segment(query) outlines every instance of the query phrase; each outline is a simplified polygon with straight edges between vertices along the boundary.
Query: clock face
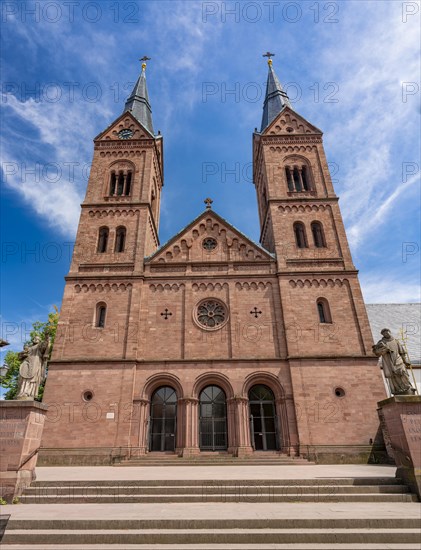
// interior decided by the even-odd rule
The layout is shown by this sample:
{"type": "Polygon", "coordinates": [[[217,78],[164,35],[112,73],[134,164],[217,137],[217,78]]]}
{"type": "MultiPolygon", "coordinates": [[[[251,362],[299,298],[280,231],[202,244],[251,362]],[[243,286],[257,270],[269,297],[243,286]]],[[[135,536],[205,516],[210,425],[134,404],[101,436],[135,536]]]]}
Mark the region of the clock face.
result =
{"type": "Polygon", "coordinates": [[[133,131],[130,129],[123,129],[118,133],[118,137],[121,139],[130,139],[133,135],[133,131]]]}

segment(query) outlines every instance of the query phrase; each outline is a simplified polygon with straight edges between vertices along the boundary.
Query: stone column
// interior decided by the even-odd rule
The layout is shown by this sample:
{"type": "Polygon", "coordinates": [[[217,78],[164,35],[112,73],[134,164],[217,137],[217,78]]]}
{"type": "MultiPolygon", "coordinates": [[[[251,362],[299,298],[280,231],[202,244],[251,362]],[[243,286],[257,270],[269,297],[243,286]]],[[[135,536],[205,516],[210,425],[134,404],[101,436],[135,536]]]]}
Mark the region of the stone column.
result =
{"type": "Polygon", "coordinates": [[[290,435],[286,402],[284,397],[275,399],[277,421],[278,443],[280,446],[280,452],[288,454],[288,455],[295,454],[291,448],[290,439],[290,435]]]}
{"type": "Polygon", "coordinates": [[[232,430],[234,430],[235,434],[233,449],[234,455],[239,457],[241,456],[248,455],[254,452],[251,443],[250,430],[249,407],[248,400],[246,397],[236,396],[229,400],[231,406],[233,423],[232,430]]]}
{"type": "Polygon", "coordinates": [[[134,400],[134,407],[138,407],[138,416],[139,420],[138,427],[138,436],[137,449],[132,449],[132,456],[136,455],[143,455],[147,453],[149,449],[148,434],[148,424],[149,418],[150,400],[142,398],[134,400]]]}
{"type": "Polygon", "coordinates": [[[47,410],[48,406],[40,402],[25,400],[21,401],[12,400],[8,401],[0,401],[0,486],[1,492],[0,496],[9,502],[14,498],[20,496],[24,488],[36,479],[35,470],[47,410]]]}
{"type": "Polygon", "coordinates": [[[198,424],[199,402],[197,398],[186,398],[178,400],[183,402],[184,408],[184,447],[181,451],[182,457],[197,455],[200,453],[199,444],[198,424]]]}

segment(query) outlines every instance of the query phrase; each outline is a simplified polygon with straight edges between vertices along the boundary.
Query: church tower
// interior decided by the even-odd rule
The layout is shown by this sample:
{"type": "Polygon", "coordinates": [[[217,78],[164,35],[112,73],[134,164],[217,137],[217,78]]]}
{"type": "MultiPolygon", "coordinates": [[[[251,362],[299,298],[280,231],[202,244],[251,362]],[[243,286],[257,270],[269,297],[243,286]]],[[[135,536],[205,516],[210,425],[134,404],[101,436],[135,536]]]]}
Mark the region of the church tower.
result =
{"type": "Polygon", "coordinates": [[[163,184],[163,140],[161,134],[155,135],[146,81],[146,63],[143,59],[142,70],[130,96],[127,100],[122,114],[94,139],[94,151],[90,175],[82,208],[73,256],[64,295],[60,320],[60,339],[55,347],[54,358],[61,359],[88,356],[111,358],[130,358],[136,350],[127,349],[131,334],[136,332],[140,295],[140,287],[133,288],[132,279],[141,276],[144,270],[144,258],[156,251],[159,245],[158,233],[161,195],[163,184]]]}
{"type": "MultiPolygon", "coordinates": [[[[307,411],[310,407],[313,421],[320,416],[319,408],[337,404],[339,413],[341,404],[340,398],[346,396],[347,376],[352,380],[371,380],[377,396],[381,398],[384,392],[371,351],[372,337],[356,270],[352,260],[337,197],[334,190],[322,142],[322,132],[294,110],[274,71],[272,60],[269,55],[267,84],[260,131],[253,134],[253,162],[261,232],[260,243],[267,249],[276,255],[280,295],[288,358],[291,370],[301,443],[314,444],[336,439],[329,432],[329,423],[309,428],[307,411]]],[[[355,408],[355,419],[363,413],[363,402],[355,408]]]]}
{"type": "Polygon", "coordinates": [[[142,63],[142,71],[130,96],[127,100],[122,114],[94,139],[94,152],[90,176],[82,211],[70,273],[99,271],[99,265],[107,272],[138,272],[143,270],[143,258],[154,252],[159,246],[158,234],[161,192],[163,184],[163,136],[154,134],[151,109],[146,82],[146,62],[142,63]]]}

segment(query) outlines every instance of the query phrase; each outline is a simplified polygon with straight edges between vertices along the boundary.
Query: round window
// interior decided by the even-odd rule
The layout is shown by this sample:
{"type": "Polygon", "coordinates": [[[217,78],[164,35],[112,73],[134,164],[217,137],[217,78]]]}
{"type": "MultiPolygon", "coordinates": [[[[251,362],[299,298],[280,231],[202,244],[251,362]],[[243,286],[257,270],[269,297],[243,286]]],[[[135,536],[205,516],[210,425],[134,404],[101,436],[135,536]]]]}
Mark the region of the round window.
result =
{"type": "Polygon", "coordinates": [[[194,311],[194,320],[200,327],[209,330],[216,330],[222,328],[228,320],[228,310],[224,303],[219,300],[211,298],[200,301],[194,311]]]}
{"type": "Polygon", "coordinates": [[[84,392],[82,396],[84,401],[91,401],[93,398],[93,392],[89,390],[88,390],[84,392]]]}
{"type": "Polygon", "coordinates": [[[206,251],[210,252],[214,250],[217,246],[217,240],[211,237],[208,237],[202,241],[202,246],[206,251]]]}
{"type": "Polygon", "coordinates": [[[345,390],[343,388],[339,387],[338,387],[334,389],[335,396],[338,397],[344,397],[345,395],[345,390]]]}

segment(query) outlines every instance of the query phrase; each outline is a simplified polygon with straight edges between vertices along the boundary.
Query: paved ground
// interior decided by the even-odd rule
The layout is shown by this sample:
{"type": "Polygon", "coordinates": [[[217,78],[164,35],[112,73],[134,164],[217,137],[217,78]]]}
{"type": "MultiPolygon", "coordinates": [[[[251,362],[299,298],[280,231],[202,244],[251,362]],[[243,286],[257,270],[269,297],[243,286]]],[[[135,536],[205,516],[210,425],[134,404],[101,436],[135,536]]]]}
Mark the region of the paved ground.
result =
{"type": "Polygon", "coordinates": [[[37,481],[61,481],[80,480],[84,481],[107,480],[144,480],[153,479],[157,480],[194,479],[239,479],[257,480],[264,479],[312,479],[362,477],[394,477],[396,470],[396,466],[380,465],[282,465],[264,465],[260,466],[250,465],[228,466],[216,465],[214,466],[178,466],[156,467],[151,466],[143,467],[119,467],[105,466],[83,467],[40,467],[36,469],[37,481]]]}

